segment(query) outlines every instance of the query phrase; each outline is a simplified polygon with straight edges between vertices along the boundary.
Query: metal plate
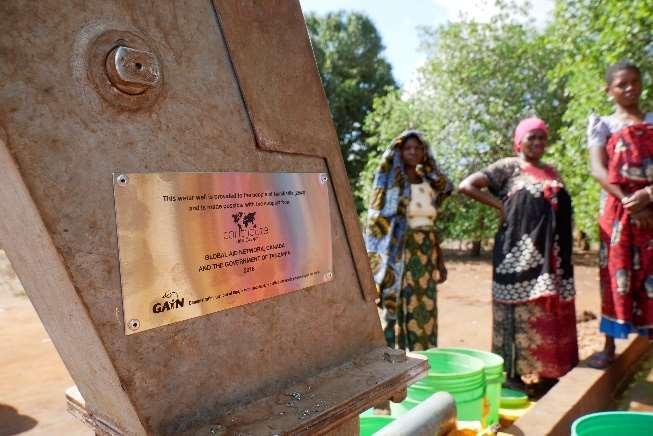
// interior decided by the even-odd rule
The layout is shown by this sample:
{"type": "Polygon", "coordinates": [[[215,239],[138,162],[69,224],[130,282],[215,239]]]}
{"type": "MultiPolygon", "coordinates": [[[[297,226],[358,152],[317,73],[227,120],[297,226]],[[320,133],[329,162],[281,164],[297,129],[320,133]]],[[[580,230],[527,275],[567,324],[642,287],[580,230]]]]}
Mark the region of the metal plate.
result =
{"type": "Polygon", "coordinates": [[[125,333],[130,334],[269,298],[332,280],[332,250],[328,193],[328,176],[318,173],[233,173],[188,173],[114,174],[114,191],[125,326],[125,333]]]}

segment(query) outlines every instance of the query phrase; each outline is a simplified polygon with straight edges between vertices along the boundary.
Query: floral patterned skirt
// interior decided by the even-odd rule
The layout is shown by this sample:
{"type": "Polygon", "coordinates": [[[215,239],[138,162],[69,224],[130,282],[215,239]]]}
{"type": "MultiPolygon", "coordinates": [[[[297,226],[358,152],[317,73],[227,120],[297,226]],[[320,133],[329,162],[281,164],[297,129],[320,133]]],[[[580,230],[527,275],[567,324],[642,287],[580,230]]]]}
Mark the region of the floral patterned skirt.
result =
{"type": "Polygon", "coordinates": [[[519,376],[556,379],[564,375],[578,363],[578,353],[575,308],[574,300],[564,301],[554,297],[546,297],[517,304],[507,304],[493,301],[493,326],[492,351],[504,357],[504,366],[510,378],[519,376]]]}
{"type": "Polygon", "coordinates": [[[437,248],[438,238],[435,229],[408,229],[406,236],[403,254],[404,264],[404,272],[402,277],[401,290],[396,308],[396,321],[387,321],[383,331],[389,347],[412,350],[425,350],[437,346],[437,312],[436,289],[438,254],[437,248]]]}
{"type": "Polygon", "coordinates": [[[627,338],[630,332],[636,332],[653,340],[653,231],[640,229],[631,220],[620,201],[610,194],[605,203],[599,223],[601,243],[599,253],[600,283],[602,295],[602,316],[600,326],[600,331],[614,338],[627,338]]]}

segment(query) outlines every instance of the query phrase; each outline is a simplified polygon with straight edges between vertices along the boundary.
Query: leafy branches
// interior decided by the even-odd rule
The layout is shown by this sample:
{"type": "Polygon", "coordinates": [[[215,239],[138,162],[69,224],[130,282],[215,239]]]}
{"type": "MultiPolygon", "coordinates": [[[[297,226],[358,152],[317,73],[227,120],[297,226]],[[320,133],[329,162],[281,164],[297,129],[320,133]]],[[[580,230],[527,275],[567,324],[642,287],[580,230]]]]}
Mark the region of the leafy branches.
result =
{"type": "MultiPolygon", "coordinates": [[[[390,65],[382,56],[384,48],[379,33],[371,20],[365,15],[358,13],[347,13],[340,11],[322,17],[311,14],[305,17],[311,39],[318,67],[340,142],[344,159],[351,184],[355,185],[359,174],[364,168],[371,150],[365,133],[362,128],[362,123],[367,113],[371,111],[375,97],[387,94],[391,90],[396,88],[390,65]]],[[[359,210],[365,208],[359,196],[357,200],[359,210]]]]}

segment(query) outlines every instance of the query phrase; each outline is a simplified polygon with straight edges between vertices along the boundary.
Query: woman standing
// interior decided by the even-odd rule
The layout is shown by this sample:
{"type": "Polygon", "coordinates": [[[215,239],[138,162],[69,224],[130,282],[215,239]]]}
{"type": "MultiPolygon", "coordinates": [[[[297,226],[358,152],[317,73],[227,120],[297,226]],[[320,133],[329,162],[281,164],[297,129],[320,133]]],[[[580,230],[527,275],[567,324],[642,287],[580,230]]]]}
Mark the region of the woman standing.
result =
{"type": "Polygon", "coordinates": [[[493,257],[493,329],[492,350],[503,357],[511,384],[533,384],[548,379],[558,379],[578,363],[574,299],[575,293],[572,260],[572,207],[570,198],[555,168],[541,162],[547,140],[547,125],[539,118],[528,118],[519,123],[514,136],[514,150],[517,156],[501,159],[481,171],[468,176],[459,186],[460,191],[474,199],[499,210],[502,222],[495,238],[493,257]]]}
{"type": "Polygon", "coordinates": [[[591,116],[588,129],[588,143],[592,173],[608,195],[602,205],[599,226],[601,242],[599,254],[600,280],[602,295],[602,314],[600,329],[606,336],[603,352],[593,355],[588,364],[597,368],[605,368],[613,361],[615,350],[614,338],[626,338],[631,331],[653,338],[653,214],[651,210],[653,174],[653,113],[642,113],[639,104],[642,88],[640,71],[633,63],[621,62],[611,66],[606,73],[606,92],[615,105],[615,112],[609,116],[599,117],[591,116]]]}
{"type": "Polygon", "coordinates": [[[383,309],[384,333],[388,346],[411,350],[423,350],[437,346],[437,318],[436,285],[445,281],[447,274],[434,225],[437,215],[437,207],[451,191],[451,186],[444,174],[440,172],[426,142],[420,133],[413,131],[405,131],[392,142],[375,174],[365,234],[365,241],[375,279],[380,296],[380,304],[383,309]]]}

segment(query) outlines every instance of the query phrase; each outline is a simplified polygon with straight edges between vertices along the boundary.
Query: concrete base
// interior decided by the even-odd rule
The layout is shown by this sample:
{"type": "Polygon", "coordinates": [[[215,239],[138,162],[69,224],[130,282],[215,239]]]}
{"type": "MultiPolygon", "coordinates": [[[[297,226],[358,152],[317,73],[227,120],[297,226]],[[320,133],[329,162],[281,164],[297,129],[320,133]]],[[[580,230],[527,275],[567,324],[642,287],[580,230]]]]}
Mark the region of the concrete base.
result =
{"type": "Polygon", "coordinates": [[[545,396],[540,399],[534,407],[510,427],[504,431],[509,434],[534,436],[539,435],[569,435],[571,424],[578,418],[589,413],[601,411],[613,407],[615,395],[637,368],[637,362],[651,350],[652,345],[647,339],[640,337],[634,337],[625,341],[617,341],[617,356],[612,366],[605,370],[598,370],[581,365],[575,368],[563,377],[545,396]]]}

